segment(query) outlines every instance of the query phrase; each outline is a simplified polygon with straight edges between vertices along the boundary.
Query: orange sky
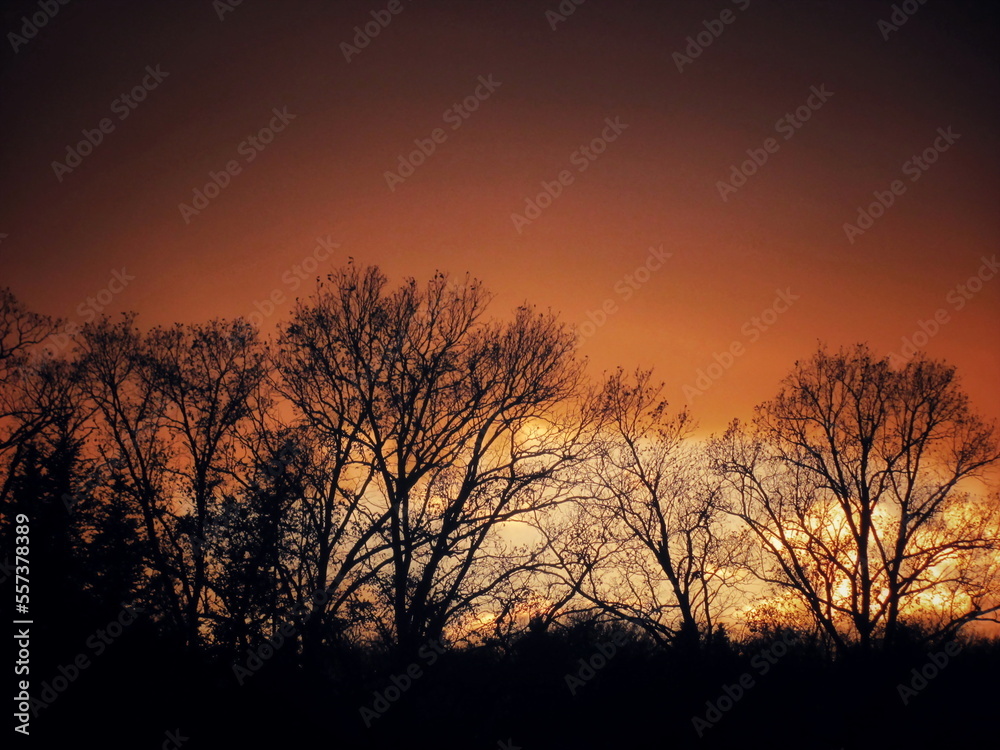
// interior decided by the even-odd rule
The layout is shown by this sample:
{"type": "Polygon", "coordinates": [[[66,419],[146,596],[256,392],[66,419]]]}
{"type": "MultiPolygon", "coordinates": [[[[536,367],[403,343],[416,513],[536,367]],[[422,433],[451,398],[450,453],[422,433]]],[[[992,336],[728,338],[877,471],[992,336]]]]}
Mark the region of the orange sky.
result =
{"type": "MultiPolygon", "coordinates": [[[[948,320],[924,347],[958,366],[975,404],[989,417],[1000,417],[996,375],[1000,361],[1000,281],[990,280],[959,309],[947,296],[998,250],[998,76],[995,13],[974,2],[927,3],[886,39],[876,23],[892,12],[889,3],[756,0],[663,3],[590,0],[550,28],[557,2],[469,3],[401,0],[388,25],[348,62],[340,46],[388,3],[244,2],[220,18],[210,1],[70,4],[21,44],[8,37],[0,80],[4,89],[0,280],[36,310],[83,322],[80,310],[122,267],[135,278],[105,308],[110,314],[133,308],[147,325],[250,313],[276,289],[286,301],[310,285],[294,288],[295,266],[312,256],[319,236],[340,244],[316,273],[347,260],[379,264],[393,277],[469,271],[496,290],[498,314],[526,299],[581,324],[610,298],[615,310],[581,347],[596,368],[655,366],[675,404],[688,402],[705,429],[717,429],[771,395],[795,359],[810,355],[819,339],[836,346],[865,340],[886,355],[943,307],[948,320]],[[850,243],[842,227],[896,179],[906,188],[869,230],[850,243]],[[241,171],[187,224],[178,207],[232,159],[241,171]],[[740,189],[721,199],[717,183],[771,137],[778,147],[740,189]],[[566,169],[572,178],[555,201],[519,232],[510,217],[566,169]],[[390,190],[384,174],[440,127],[439,144],[410,177],[390,190]],[[69,174],[51,166],[104,118],[114,129],[69,174]],[[745,348],[701,396],[685,397],[684,389],[735,341],[745,348]],[[914,183],[904,165],[948,128],[959,136],[914,183]],[[681,72],[674,56],[726,10],[732,20],[681,72]],[[120,97],[158,66],[166,74],[122,120],[120,97]],[[671,256],[626,300],[627,279],[660,245],[671,256]],[[808,101],[813,86],[833,93],[796,130],[776,123],[808,101]],[[262,150],[240,144],[272,121],[274,107],[295,116],[262,150]],[[594,161],[581,162],[578,149],[607,131],[606,117],[627,125],[594,161]],[[758,339],[754,322],[785,288],[798,297],[758,339]],[[455,130],[453,105],[483,89],[480,76],[500,83],[455,130]]],[[[3,14],[3,33],[18,33],[36,3],[17,3],[3,14]]]]}

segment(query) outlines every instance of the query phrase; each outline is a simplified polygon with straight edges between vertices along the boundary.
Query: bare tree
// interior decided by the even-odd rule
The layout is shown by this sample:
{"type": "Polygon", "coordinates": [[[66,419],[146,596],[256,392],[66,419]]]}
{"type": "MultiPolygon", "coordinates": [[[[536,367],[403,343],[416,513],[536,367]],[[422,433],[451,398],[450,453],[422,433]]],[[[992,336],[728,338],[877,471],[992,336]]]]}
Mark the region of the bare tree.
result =
{"type": "MultiPolygon", "coordinates": [[[[354,625],[370,626],[371,597],[365,588],[387,561],[374,559],[388,550],[380,536],[388,520],[388,513],[370,500],[369,491],[376,472],[359,434],[362,426],[361,406],[356,392],[341,376],[344,355],[321,307],[300,306],[294,321],[283,330],[276,355],[278,377],[277,388],[293,409],[295,438],[300,449],[294,464],[299,483],[286,516],[286,537],[294,567],[287,578],[286,597],[306,609],[303,625],[304,657],[316,653],[327,635],[354,625]]],[[[367,634],[357,632],[359,641],[367,634]]]]}
{"type": "Polygon", "coordinates": [[[477,281],[456,283],[439,273],[422,289],[412,279],[393,292],[379,269],[347,266],[319,287],[316,299],[299,306],[285,338],[297,353],[301,373],[322,373],[322,388],[336,383],[334,390],[317,391],[297,404],[318,422],[326,421],[328,431],[348,434],[357,440],[374,479],[364,494],[385,552],[371,563],[385,568],[370,591],[376,603],[385,607],[378,624],[404,654],[414,652],[426,638],[439,638],[447,625],[471,611],[512,577],[536,564],[538,549],[504,537],[502,530],[539,508],[556,502],[553,481],[559,468],[576,459],[573,452],[581,427],[562,419],[559,409],[575,391],[581,372],[572,355],[572,337],[551,316],[520,307],[508,322],[487,322],[483,318],[489,296],[477,281]],[[323,415],[316,411],[317,399],[330,392],[338,399],[323,415]]]}
{"type": "Polygon", "coordinates": [[[0,484],[0,499],[6,498],[10,478],[18,462],[24,444],[66,413],[68,402],[68,391],[72,386],[72,378],[66,377],[65,359],[53,356],[44,356],[42,344],[57,330],[60,321],[30,312],[7,287],[0,289],[0,467],[3,471],[3,480],[0,484]]]}
{"type": "Polygon", "coordinates": [[[761,580],[792,593],[838,651],[855,642],[868,649],[878,636],[893,644],[906,621],[931,626],[930,638],[943,637],[1000,609],[1000,603],[988,593],[996,581],[1000,510],[996,497],[974,496],[975,480],[999,459],[995,429],[973,413],[951,367],[919,356],[897,371],[886,360],[875,358],[864,345],[832,355],[822,349],[806,362],[797,363],[776,398],[758,407],[752,426],[733,425],[713,447],[715,465],[730,488],[729,511],[753,533],[767,563],[756,571],[761,580]]]}
{"type": "Polygon", "coordinates": [[[98,428],[98,450],[116,477],[115,491],[127,493],[141,522],[156,596],[162,598],[162,608],[189,646],[203,641],[202,623],[206,617],[216,621],[225,618],[216,601],[210,601],[211,585],[218,571],[209,571],[211,549],[218,534],[216,521],[227,488],[232,487],[240,471],[238,432],[256,406],[252,401],[266,372],[264,354],[251,327],[242,321],[157,329],[145,335],[135,329],[133,315],[114,325],[105,319],[83,329],[80,339],[85,388],[94,406],[98,428]]]}
{"type": "Polygon", "coordinates": [[[172,522],[164,525],[165,536],[176,566],[186,572],[181,580],[185,604],[186,643],[200,643],[202,617],[221,618],[216,601],[211,601],[212,583],[226,559],[211,559],[223,501],[243,469],[238,433],[259,406],[254,402],[267,371],[266,354],[253,328],[243,320],[214,322],[154,330],[147,334],[143,354],[144,376],[161,398],[165,407],[163,428],[175,455],[170,470],[174,478],[172,495],[166,507],[172,522]]]}
{"type": "Polygon", "coordinates": [[[95,449],[112,480],[104,491],[126,498],[140,522],[145,560],[151,573],[149,596],[150,609],[161,613],[177,632],[183,632],[184,606],[180,592],[183,573],[167,550],[167,505],[170,493],[169,468],[174,452],[166,435],[166,400],[145,372],[142,334],[134,327],[134,315],[128,315],[116,324],[105,318],[83,328],[78,340],[82,372],[82,388],[93,408],[96,428],[95,449]]]}
{"type": "Polygon", "coordinates": [[[603,415],[602,428],[596,438],[596,454],[581,480],[589,489],[589,496],[580,506],[578,514],[560,533],[549,538],[557,561],[556,570],[568,586],[599,609],[639,626],[657,641],[695,645],[711,636],[719,619],[731,606],[743,573],[738,534],[727,525],[718,504],[719,484],[706,474],[707,462],[691,438],[692,424],[686,411],[671,416],[661,395],[664,385],[653,383],[650,371],[638,371],[630,378],[620,369],[605,381],[599,400],[603,415]]]}

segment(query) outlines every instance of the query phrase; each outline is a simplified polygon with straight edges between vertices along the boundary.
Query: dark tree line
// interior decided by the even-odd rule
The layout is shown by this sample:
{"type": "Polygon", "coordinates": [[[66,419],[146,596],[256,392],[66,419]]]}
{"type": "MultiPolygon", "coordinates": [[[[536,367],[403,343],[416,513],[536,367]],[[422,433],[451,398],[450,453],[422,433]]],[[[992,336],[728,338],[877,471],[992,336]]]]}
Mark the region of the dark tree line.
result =
{"type": "Polygon", "coordinates": [[[585,621],[624,628],[657,647],[707,648],[741,634],[796,629],[835,655],[911,642],[939,643],[1000,611],[1000,504],[994,479],[999,454],[995,428],[974,414],[951,366],[919,356],[898,370],[863,346],[816,354],[794,366],[774,399],[758,407],[755,418],[707,441],[695,438],[690,414],[671,410],[651,373],[617,371],[594,382],[574,353],[574,333],[550,314],[525,306],[499,317],[487,317],[490,294],[475,280],[442,275],[393,287],[378,269],[347,265],[321,282],[269,339],[242,319],[141,330],[133,314],[83,325],[68,348],[57,347],[61,322],[30,312],[7,289],[0,293],[0,483],[4,552],[9,554],[13,514],[29,514],[53,582],[72,600],[140,607],[148,626],[187,651],[238,659],[291,624],[294,628],[284,659],[314,669],[332,648],[370,648],[411,660],[427,642],[510,648],[515,641],[585,621]]]}

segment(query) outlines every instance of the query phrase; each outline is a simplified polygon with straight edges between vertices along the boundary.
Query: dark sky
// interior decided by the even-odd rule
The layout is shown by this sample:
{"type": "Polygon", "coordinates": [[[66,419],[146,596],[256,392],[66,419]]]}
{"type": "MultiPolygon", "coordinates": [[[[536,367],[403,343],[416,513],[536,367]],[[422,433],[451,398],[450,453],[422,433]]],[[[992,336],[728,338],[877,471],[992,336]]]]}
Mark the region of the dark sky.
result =
{"type": "Polygon", "coordinates": [[[267,328],[323,273],[348,259],[381,265],[392,278],[469,271],[497,292],[497,315],[526,299],[584,326],[581,350],[595,368],[653,366],[668,383],[668,396],[713,429],[771,395],[795,359],[808,356],[820,340],[834,346],[868,340],[877,353],[900,352],[902,339],[927,328],[916,343],[959,366],[972,400],[990,417],[1000,416],[996,379],[1000,358],[1000,286],[985,263],[998,246],[997,25],[993,3],[927,1],[895,31],[877,24],[893,14],[892,3],[803,1],[623,2],[588,0],[560,22],[557,2],[398,2],[399,14],[384,11],[389,3],[244,1],[220,18],[212,1],[75,2],[60,7],[30,39],[15,39],[38,3],[8,3],[3,14],[3,133],[0,280],[35,309],[81,323],[96,313],[135,309],[146,325],[268,312],[272,293],[278,301],[267,328]],[[232,160],[239,169],[197,215],[179,208],[232,160]],[[70,172],[54,164],[106,118],[103,139],[70,172]],[[347,62],[343,48],[375,12],[392,20],[347,62]],[[845,229],[878,191],[893,202],[862,234],[845,229]],[[387,178],[418,139],[435,148],[403,181],[387,178]],[[762,162],[736,191],[719,186],[754,153],[762,162]],[[559,194],[528,223],[514,219],[544,188],[559,194]],[[678,71],[678,56],[699,33],[712,41],[678,71]],[[145,81],[150,89],[132,109],[118,98],[145,81]],[[247,140],[273,123],[282,127],[267,144],[247,140]],[[910,161],[928,149],[934,164],[910,161]],[[339,244],[330,254],[316,238],[339,244]],[[470,111],[452,109],[470,96],[470,111]]]}

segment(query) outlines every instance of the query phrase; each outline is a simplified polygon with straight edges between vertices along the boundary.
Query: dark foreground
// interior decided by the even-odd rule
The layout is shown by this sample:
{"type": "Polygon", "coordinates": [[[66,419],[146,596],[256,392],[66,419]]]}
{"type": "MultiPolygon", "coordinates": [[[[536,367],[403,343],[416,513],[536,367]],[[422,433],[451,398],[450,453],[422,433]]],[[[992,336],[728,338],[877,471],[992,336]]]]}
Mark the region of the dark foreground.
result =
{"type": "Polygon", "coordinates": [[[328,748],[454,748],[463,750],[624,748],[801,748],[806,749],[994,747],[1000,727],[1000,642],[965,642],[930,650],[918,647],[893,655],[858,656],[832,663],[798,636],[772,636],[739,646],[724,642],[696,652],[653,648],[623,634],[586,626],[555,634],[532,633],[511,644],[458,651],[427,645],[408,663],[348,648],[334,649],[310,672],[289,663],[290,649],[281,648],[238,681],[231,661],[219,655],[191,655],[160,640],[138,620],[97,652],[101,639],[49,649],[35,647],[33,698],[54,699],[31,720],[31,741],[17,746],[68,747],[83,742],[100,748],[267,748],[299,745],[328,748]],[[74,676],[72,665],[79,653],[88,664],[74,676]]]}

